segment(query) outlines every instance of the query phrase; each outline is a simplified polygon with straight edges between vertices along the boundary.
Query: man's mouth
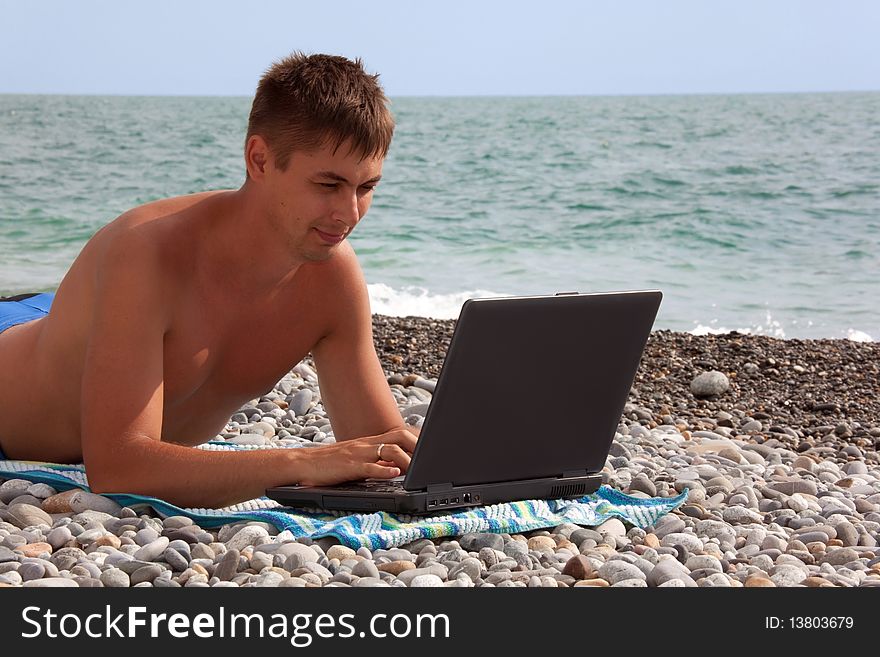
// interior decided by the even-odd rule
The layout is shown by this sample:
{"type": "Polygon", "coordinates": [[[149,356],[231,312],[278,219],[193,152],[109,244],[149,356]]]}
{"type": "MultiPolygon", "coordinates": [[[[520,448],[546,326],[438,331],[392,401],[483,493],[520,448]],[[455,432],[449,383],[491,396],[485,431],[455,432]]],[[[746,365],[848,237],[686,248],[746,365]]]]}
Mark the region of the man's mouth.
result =
{"type": "Polygon", "coordinates": [[[328,233],[316,228],[314,229],[321,238],[321,239],[327,243],[333,244],[341,242],[345,237],[345,233],[338,234],[328,233]]]}

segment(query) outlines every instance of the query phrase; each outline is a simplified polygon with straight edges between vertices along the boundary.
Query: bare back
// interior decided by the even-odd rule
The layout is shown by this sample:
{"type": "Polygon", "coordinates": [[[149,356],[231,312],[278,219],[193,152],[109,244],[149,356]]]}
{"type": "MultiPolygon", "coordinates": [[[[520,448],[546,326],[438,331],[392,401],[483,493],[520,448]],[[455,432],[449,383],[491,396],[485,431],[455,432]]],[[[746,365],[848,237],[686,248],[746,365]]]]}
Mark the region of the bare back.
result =
{"type": "Polygon", "coordinates": [[[228,192],[211,192],[153,202],[126,213],[97,232],[81,251],[58,288],[48,316],[0,332],[0,415],[4,420],[0,435],[0,448],[10,457],[74,463],[82,459],[81,420],[82,381],[87,348],[91,334],[96,291],[102,253],[129,232],[136,231],[156,248],[156,260],[132,252],[129,265],[161,292],[168,319],[163,346],[164,391],[161,440],[192,446],[214,437],[240,405],[266,392],[327,333],[333,305],[334,270],[355,256],[348,245],[327,262],[303,264],[281,285],[265,290],[244,289],[235,282],[241,272],[222,267],[223,255],[212,238],[225,217],[228,192]]]}

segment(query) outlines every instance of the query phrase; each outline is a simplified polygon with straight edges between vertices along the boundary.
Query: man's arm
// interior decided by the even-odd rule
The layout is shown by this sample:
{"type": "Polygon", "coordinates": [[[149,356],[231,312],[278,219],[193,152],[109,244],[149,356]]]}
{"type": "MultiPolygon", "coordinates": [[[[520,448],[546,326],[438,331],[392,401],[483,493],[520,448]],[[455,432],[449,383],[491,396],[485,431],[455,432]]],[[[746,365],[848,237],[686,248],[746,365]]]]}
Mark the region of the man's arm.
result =
{"type": "MultiPolygon", "coordinates": [[[[334,275],[339,277],[334,286],[339,292],[334,298],[333,326],[312,351],[318,375],[322,402],[328,414],[337,441],[347,441],[361,436],[405,432],[417,437],[419,432],[417,428],[405,424],[391,392],[374,347],[372,332],[372,321],[367,286],[353,250],[348,248],[338,253],[339,267],[334,275]]],[[[390,460],[395,448],[385,448],[383,454],[384,460],[390,460]]]]}
{"type": "Polygon", "coordinates": [[[353,444],[310,449],[258,450],[243,452],[212,452],[161,442],[162,418],[164,397],[163,342],[170,321],[168,300],[173,294],[167,283],[154,246],[138,234],[128,233],[113,239],[102,256],[96,280],[95,304],[82,381],[81,416],[82,452],[90,485],[95,492],[125,492],[154,496],[182,506],[216,507],[263,495],[267,487],[295,483],[318,484],[389,475],[374,462],[378,444],[400,442],[400,437],[371,436],[353,444]]]}

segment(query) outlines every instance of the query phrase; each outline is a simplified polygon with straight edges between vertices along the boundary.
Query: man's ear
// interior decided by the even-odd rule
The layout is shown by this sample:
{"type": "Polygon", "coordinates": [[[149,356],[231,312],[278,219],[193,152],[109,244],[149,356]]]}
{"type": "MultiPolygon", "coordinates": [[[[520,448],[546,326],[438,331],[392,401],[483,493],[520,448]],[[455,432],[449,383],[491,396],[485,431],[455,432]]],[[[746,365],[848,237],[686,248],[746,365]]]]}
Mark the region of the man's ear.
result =
{"type": "Polygon", "coordinates": [[[261,179],[265,177],[266,170],[272,157],[272,155],[267,143],[263,137],[259,135],[253,135],[248,138],[245,150],[245,159],[248,176],[253,179],[261,179]]]}

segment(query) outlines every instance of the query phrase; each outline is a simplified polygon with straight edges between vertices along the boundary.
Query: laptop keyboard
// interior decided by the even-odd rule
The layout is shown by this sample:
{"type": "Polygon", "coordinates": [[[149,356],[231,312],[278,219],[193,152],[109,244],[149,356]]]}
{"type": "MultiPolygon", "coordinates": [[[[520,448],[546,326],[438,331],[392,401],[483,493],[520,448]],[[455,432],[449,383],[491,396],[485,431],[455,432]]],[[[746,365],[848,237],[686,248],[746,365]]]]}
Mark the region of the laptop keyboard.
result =
{"type": "Polygon", "coordinates": [[[361,481],[349,482],[338,484],[331,486],[335,490],[374,492],[379,492],[398,493],[404,491],[403,484],[403,476],[392,479],[369,479],[361,481]]]}

